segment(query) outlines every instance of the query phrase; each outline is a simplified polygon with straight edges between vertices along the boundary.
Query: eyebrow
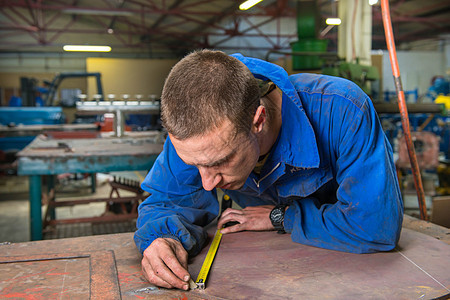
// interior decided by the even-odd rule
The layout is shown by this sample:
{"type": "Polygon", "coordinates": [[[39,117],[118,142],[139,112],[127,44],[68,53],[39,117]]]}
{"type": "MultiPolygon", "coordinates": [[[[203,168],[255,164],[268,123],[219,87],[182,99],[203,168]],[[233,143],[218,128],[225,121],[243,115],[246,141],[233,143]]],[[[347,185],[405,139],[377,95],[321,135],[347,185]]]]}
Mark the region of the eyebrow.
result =
{"type": "Polygon", "coordinates": [[[198,167],[213,167],[218,166],[222,164],[227,162],[228,161],[233,157],[236,152],[234,149],[231,153],[224,157],[218,160],[211,163],[203,164],[190,164],[185,162],[186,164],[191,165],[198,167]]]}

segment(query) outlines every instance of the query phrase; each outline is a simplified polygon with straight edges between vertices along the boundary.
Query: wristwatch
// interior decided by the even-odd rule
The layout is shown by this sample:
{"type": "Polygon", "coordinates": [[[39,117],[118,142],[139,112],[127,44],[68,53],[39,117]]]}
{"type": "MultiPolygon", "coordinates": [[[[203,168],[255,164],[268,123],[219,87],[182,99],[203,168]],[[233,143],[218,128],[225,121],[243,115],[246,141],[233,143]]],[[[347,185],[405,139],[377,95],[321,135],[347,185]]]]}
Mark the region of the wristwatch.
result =
{"type": "Polygon", "coordinates": [[[286,233],[284,229],[284,225],[283,225],[285,214],[285,210],[287,206],[288,205],[281,204],[281,205],[274,206],[276,207],[271,211],[270,215],[270,219],[272,223],[272,224],[278,232],[276,233],[282,234],[286,233]]]}

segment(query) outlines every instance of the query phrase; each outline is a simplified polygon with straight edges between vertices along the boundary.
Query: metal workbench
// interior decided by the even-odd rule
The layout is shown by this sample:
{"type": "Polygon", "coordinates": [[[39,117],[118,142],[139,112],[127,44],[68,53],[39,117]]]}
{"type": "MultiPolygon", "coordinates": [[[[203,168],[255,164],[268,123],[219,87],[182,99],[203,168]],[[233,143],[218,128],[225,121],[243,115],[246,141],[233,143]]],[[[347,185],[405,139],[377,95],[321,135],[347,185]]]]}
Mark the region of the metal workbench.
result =
{"type": "MultiPolygon", "coordinates": [[[[438,237],[448,237],[449,231],[426,222],[406,218],[398,248],[390,252],[369,254],[354,254],[328,250],[292,243],[289,234],[280,235],[273,232],[243,232],[224,235],[208,278],[205,290],[182,291],[159,288],[149,284],[142,275],[140,264],[141,256],[133,242],[133,234],[129,233],[21,243],[8,245],[0,245],[0,298],[42,299],[253,299],[433,299],[450,293],[450,245],[433,237],[419,232],[414,229],[422,230],[438,237]]],[[[195,280],[208,250],[206,246],[201,253],[189,261],[189,272],[195,280]]],[[[212,225],[208,231],[211,238],[215,230],[212,225]]]]}
{"type": "Polygon", "coordinates": [[[29,175],[29,189],[31,240],[38,240],[42,239],[41,182],[41,177],[47,175],[53,175],[65,173],[91,173],[134,170],[149,170],[153,164],[158,154],[162,151],[163,143],[159,132],[131,132],[125,137],[118,138],[105,135],[101,138],[77,139],[50,139],[43,135],[38,136],[25,148],[17,154],[18,160],[18,175],[29,175]]]}

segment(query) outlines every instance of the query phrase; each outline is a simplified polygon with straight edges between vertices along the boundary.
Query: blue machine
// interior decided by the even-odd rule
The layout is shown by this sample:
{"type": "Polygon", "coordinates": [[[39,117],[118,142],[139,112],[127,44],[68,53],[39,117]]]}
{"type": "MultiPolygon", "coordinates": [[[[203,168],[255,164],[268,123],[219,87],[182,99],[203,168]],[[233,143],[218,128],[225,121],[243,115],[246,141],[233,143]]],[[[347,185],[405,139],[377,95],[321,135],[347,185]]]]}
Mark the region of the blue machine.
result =
{"type": "Polygon", "coordinates": [[[8,126],[21,124],[26,125],[39,125],[60,124],[64,123],[65,120],[62,109],[61,107],[0,107],[0,124],[3,125],[8,126]]]}
{"type": "MultiPolygon", "coordinates": [[[[6,126],[16,126],[20,124],[27,125],[44,125],[61,124],[65,122],[65,117],[61,107],[0,107],[0,124],[6,126]]],[[[24,135],[20,135],[12,136],[8,134],[0,134],[0,151],[7,152],[16,152],[21,150],[29,144],[36,136],[24,135]]]]}
{"type": "Polygon", "coordinates": [[[426,96],[432,100],[434,100],[440,95],[446,95],[450,94],[450,81],[442,76],[438,76],[432,80],[432,84],[429,88],[426,96]]]}

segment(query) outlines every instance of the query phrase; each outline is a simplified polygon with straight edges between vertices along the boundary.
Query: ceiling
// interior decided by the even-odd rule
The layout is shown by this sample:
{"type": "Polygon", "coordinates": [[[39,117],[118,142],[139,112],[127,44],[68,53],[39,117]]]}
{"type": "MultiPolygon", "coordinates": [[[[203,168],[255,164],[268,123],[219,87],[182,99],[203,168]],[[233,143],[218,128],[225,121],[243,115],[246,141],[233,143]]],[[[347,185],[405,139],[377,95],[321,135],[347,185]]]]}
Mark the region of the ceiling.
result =
{"type": "MultiPolygon", "coordinates": [[[[288,0],[266,0],[246,11],[238,10],[240,1],[229,0],[45,0],[0,0],[0,53],[37,52],[62,53],[62,45],[69,44],[110,45],[113,49],[112,54],[139,53],[151,57],[179,57],[194,49],[203,48],[212,48],[228,51],[254,52],[261,56],[271,50],[289,50],[290,42],[297,40],[296,27],[296,14],[298,1],[288,0]]],[[[450,2],[446,0],[391,0],[390,5],[396,43],[405,49],[421,43],[429,46],[431,40],[435,44],[441,41],[450,39],[450,2]]],[[[373,49],[385,49],[384,34],[381,17],[380,5],[372,7],[373,21],[373,49]]],[[[320,30],[325,28],[324,19],[335,14],[336,0],[321,0],[316,2],[320,15],[320,30]]],[[[330,51],[335,50],[337,33],[335,27],[323,37],[330,40],[330,51]]]]}

